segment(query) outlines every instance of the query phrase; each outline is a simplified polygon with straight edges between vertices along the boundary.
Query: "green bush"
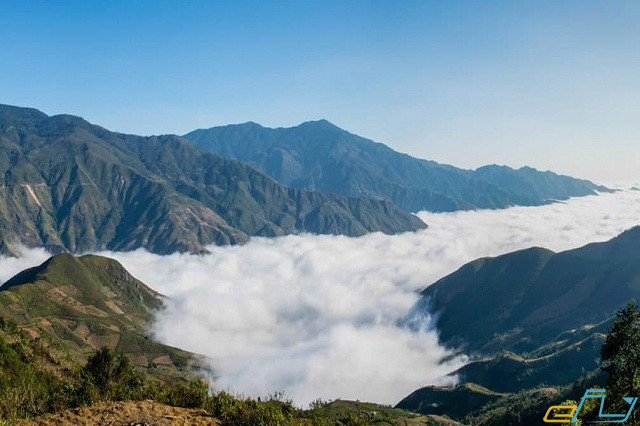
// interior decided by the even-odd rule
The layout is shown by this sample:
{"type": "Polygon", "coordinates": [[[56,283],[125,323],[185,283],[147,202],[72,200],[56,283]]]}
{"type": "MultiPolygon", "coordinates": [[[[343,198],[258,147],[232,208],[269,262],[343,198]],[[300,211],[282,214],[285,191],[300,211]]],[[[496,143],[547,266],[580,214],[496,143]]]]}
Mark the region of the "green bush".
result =
{"type": "Polygon", "coordinates": [[[37,367],[27,354],[23,345],[19,342],[9,345],[4,339],[0,338],[0,418],[9,420],[34,416],[62,408],[67,405],[62,387],[62,381],[51,373],[37,367]]]}
{"type": "Polygon", "coordinates": [[[236,426],[245,425],[249,424],[259,426],[273,426],[288,425],[292,419],[295,409],[290,401],[284,401],[274,396],[265,401],[250,399],[235,398],[226,392],[219,392],[209,397],[207,403],[204,408],[212,415],[220,419],[223,425],[236,426]]]}
{"type": "Polygon", "coordinates": [[[124,353],[117,354],[109,348],[103,347],[90,357],[86,366],[81,370],[79,387],[80,395],[78,399],[80,403],[91,403],[98,399],[110,401],[127,400],[137,400],[145,398],[145,382],[143,378],[133,367],[124,353]]]}
{"type": "Polygon", "coordinates": [[[166,404],[174,406],[188,408],[203,408],[206,404],[209,397],[209,390],[207,384],[201,380],[193,380],[187,385],[180,384],[171,388],[166,395],[166,404]]]}

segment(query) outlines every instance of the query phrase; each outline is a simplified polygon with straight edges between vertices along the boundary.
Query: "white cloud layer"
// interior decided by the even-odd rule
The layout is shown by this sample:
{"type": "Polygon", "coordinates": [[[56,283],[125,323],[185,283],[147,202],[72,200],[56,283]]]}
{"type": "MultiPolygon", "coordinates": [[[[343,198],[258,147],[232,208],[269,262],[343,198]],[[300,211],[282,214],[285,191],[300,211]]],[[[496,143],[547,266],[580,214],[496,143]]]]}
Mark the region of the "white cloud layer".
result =
{"type": "MultiPolygon", "coordinates": [[[[240,247],[210,247],[211,254],[203,256],[180,254],[157,256],[141,250],[128,253],[102,253],[117,259],[139,279],[171,298],[168,308],[158,317],[155,328],[156,336],[166,343],[209,356],[218,377],[216,384],[220,388],[255,396],[282,390],[301,405],[319,397],[327,399],[346,398],[393,404],[412,391],[427,384],[445,383],[444,375],[464,363],[466,359],[457,357],[444,363],[440,360],[451,353],[438,344],[436,332],[425,327],[421,332],[412,332],[397,325],[418,299],[416,292],[470,260],[536,245],[562,251],[594,241],[603,241],[640,222],[640,192],[624,191],[619,193],[573,199],[568,202],[539,207],[519,207],[496,211],[477,211],[441,214],[419,213],[430,226],[428,230],[393,236],[373,234],[358,238],[305,235],[269,239],[257,238],[240,247]]],[[[44,256],[31,254],[27,260],[1,259],[0,264],[3,278],[44,256]]]]}
{"type": "Polygon", "coordinates": [[[0,283],[3,283],[18,273],[28,268],[36,266],[42,263],[52,255],[42,248],[32,249],[28,249],[24,247],[18,247],[18,251],[20,252],[20,257],[8,257],[0,256],[0,283]]]}

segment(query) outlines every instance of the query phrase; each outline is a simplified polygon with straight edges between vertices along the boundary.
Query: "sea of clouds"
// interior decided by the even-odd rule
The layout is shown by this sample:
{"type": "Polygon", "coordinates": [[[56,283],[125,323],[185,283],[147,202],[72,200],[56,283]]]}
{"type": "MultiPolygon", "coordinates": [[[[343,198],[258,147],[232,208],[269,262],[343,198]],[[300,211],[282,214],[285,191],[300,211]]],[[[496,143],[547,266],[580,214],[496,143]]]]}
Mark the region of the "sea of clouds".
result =
{"type": "MultiPolygon", "coordinates": [[[[482,256],[492,256],[531,246],[542,246],[558,251],[577,247],[593,241],[604,241],[635,225],[640,225],[640,192],[627,190],[611,194],[578,198],[542,207],[517,207],[494,211],[485,210],[442,214],[418,213],[429,226],[428,230],[391,236],[376,233],[357,238],[338,236],[297,235],[271,239],[257,238],[242,246],[211,247],[208,255],[175,254],[161,257],[142,250],[125,253],[101,253],[119,260],[134,276],[171,298],[166,309],[158,315],[154,330],[156,337],[165,343],[208,356],[216,375],[215,387],[247,395],[262,396],[282,390],[300,406],[316,399],[349,398],[392,404],[423,385],[452,383],[456,378],[445,376],[468,361],[464,356],[453,356],[450,350],[440,345],[428,315],[421,330],[413,331],[399,325],[419,299],[417,292],[469,261],[482,256]]],[[[43,250],[30,250],[21,259],[0,259],[0,280],[4,280],[20,270],[43,261],[47,255],[43,250]]]]}

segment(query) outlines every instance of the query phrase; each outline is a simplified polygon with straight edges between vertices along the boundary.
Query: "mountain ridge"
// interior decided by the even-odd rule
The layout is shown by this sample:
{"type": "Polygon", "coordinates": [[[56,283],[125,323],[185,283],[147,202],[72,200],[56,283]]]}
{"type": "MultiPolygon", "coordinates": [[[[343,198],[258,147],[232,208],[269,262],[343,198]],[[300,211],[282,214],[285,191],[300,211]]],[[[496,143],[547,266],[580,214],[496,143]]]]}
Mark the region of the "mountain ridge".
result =
{"type": "Polygon", "coordinates": [[[56,353],[62,362],[69,357],[78,362],[83,362],[95,351],[104,346],[123,352],[131,358],[135,366],[159,379],[184,380],[195,374],[195,368],[201,368],[198,356],[157,342],[150,337],[150,329],[154,316],[163,306],[164,296],[148,287],[134,277],[117,261],[102,256],[92,255],[75,256],[64,253],[51,257],[41,264],[18,273],[0,286],[0,315],[4,321],[11,321],[34,341],[38,341],[56,353]]]}
{"type": "Polygon", "coordinates": [[[252,122],[195,130],[183,136],[205,149],[228,158],[246,162],[286,185],[298,188],[315,189],[350,196],[365,196],[389,200],[406,211],[428,210],[437,212],[486,208],[502,208],[514,205],[538,205],[575,196],[581,196],[610,191],[607,187],[545,171],[541,172],[526,166],[519,169],[491,165],[469,170],[418,158],[394,150],[386,145],[354,134],[342,129],[326,120],[306,121],[294,127],[269,128],[252,122]]]}
{"type": "Polygon", "coordinates": [[[166,254],[178,251],[203,252],[208,244],[242,244],[252,236],[274,236],[305,232],[357,236],[376,231],[391,233],[419,230],[427,227],[421,220],[398,209],[388,202],[361,198],[353,198],[289,188],[244,164],[204,152],[186,139],[173,135],[143,137],[112,132],[76,116],[66,115],[49,116],[34,109],[0,105],[0,249],[10,254],[12,244],[18,242],[30,247],[45,246],[55,251],[85,252],[103,250],[130,250],[142,247],[156,253],[166,254]]]}
{"type": "Polygon", "coordinates": [[[454,345],[461,344],[472,350],[488,353],[503,350],[526,351],[550,342],[562,332],[589,323],[598,323],[612,317],[617,309],[631,299],[640,299],[640,226],[635,226],[604,242],[591,243],[578,248],[557,253],[543,248],[529,248],[494,257],[477,259],[464,265],[456,271],[432,284],[422,292],[422,296],[438,314],[437,325],[442,341],[454,345]]]}
{"type": "Polygon", "coordinates": [[[640,300],[640,226],[633,226],[608,241],[591,243],[575,249],[558,252],[536,247],[472,261],[428,287],[422,293],[423,298],[416,309],[426,306],[433,317],[442,344],[471,355],[469,363],[450,374],[460,380],[455,387],[426,386],[416,390],[400,401],[396,407],[426,414],[446,414],[466,424],[537,424],[550,405],[562,405],[565,400],[579,400],[587,388],[602,388],[608,379],[602,368],[601,349],[617,313],[632,299],[640,300]]]}

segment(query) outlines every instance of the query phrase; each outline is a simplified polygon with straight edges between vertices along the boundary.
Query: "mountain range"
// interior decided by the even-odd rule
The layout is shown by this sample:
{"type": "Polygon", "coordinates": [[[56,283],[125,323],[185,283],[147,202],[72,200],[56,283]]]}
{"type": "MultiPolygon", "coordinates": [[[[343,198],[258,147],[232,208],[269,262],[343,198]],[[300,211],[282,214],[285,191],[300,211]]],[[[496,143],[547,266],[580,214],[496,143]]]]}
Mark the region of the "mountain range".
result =
{"type": "Polygon", "coordinates": [[[173,135],[144,137],[113,132],[71,115],[49,116],[35,109],[0,105],[0,253],[17,254],[19,245],[45,247],[54,252],[145,249],[162,255],[178,251],[205,252],[207,245],[244,243],[252,236],[270,237],[303,232],[357,236],[378,231],[390,234],[423,229],[427,225],[409,212],[421,210],[444,211],[478,208],[499,208],[511,205],[532,205],[609,190],[590,182],[527,168],[517,170],[493,165],[470,171],[414,158],[345,131],[323,120],[287,129],[268,129],[253,123],[193,131],[183,138],[173,135]]]}
{"type": "Polygon", "coordinates": [[[548,343],[565,331],[577,329],[585,324],[596,324],[614,315],[617,309],[632,299],[640,299],[640,226],[636,226],[606,242],[592,243],[580,248],[557,253],[543,248],[530,248],[492,258],[482,258],[469,263],[430,286],[422,293],[438,316],[437,325],[442,341],[450,345],[463,345],[469,350],[488,352],[506,350],[522,352],[531,350],[548,343]]]}
{"type": "Polygon", "coordinates": [[[527,166],[517,170],[504,166],[491,165],[472,170],[466,170],[428,160],[419,159],[397,152],[387,146],[348,132],[324,120],[307,122],[291,128],[267,128],[252,122],[193,131],[183,136],[201,147],[224,157],[245,162],[288,186],[352,196],[362,196],[388,200],[405,210],[413,212],[424,210],[439,212],[481,208],[486,209],[502,208],[514,205],[539,205],[576,196],[583,196],[610,190],[606,187],[594,184],[588,181],[536,170],[527,166]]]}
{"type": "Polygon", "coordinates": [[[32,247],[44,246],[53,251],[85,252],[105,249],[130,250],[142,247],[156,253],[164,254],[179,251],[202,252],[208,244],[232,244],[246,242],[250,236],[275,236],[303,232],[357,236],[376,231],[391,233],[417,230],[427,227],[420,219],[399,209],[388,201],[348,197],[286,187],[247,165],[205,152],[187,140],[174,135],[143,137],[112,132],[74,116],[66,115],[47,116],[39,110],[0,105],[0,252],[15,253],[16,243],[32,247]]]}
{"type": "Polygon", "coordinates": [[[435,316],[440,339],[445,345],[472,354],[472,362],[451,374],[459,378],[461,384],[455,388],[428,386],[417,390],[400,402],[397,407],[427,414],[446,414],[470,424],[530,424],[522,420],[502,423],[486,413],[493,410],[495,414],[506,415],[505,407],[516,404],[517,400],[529,402],[527,408],[521,403],[519,410],[523,413],[529,409],[538,422],[541,417],[540,411],[551,403],[577,397],[588,387],[604,384],[599,368],[601,347],[616,311],[632,299],[640,300],[640,226],[636,226],[605,242],[592,243],[583,247],[558,253],[536,247],[491,258],[482,258],[469,263],[425,289],[420,307],[428,306],[435,316]]]}
{"type": "MultiPolygon", "coordinates": [[[[198,130],[181,137],[174,135],[144,137],[113,132],[71,115],[48,116],[39,110],[0,105],[0,254],[18,254],[20,246],[45,247],[54,253],[143,249],[162,254],[184,251],[202,254],[210,244],[241,244],[253,236],[271,237],[304,232],[357,236],[372,232],[396,233],[424,229],[427,225],[410,212],[422,210],[441,211],[543,204],[563,199],[609,191],[605,186],[527,167],[516,170],[495,165],[469,170],[417,159],[338,128],[325,120],[304,123],[294,128],[269,129],[253,123],[198,130]]],[[[461,382],[456,388],[431,386],[418,389],[399,403],[398,408],[428,415],[445,415],[469,424],[520,424],[499,421],[512,411],[531,412],[537,419],[539,406],[573,396],[574,383],[599,383],[598,366],[600,348],[615,311],[631,299],[640,299],[640,226],[624,232],[612,240],[558,253],[537,247],[490,258],[477,259],[426,288],[413,315],[426,308],[433,315],[442,345],[471,355],[471,362],[453,373],[461,382]],[[523,408],[513,409],[524,401],[535,401],[523,408]]],[[[103,345],[126,353],[136,368],[162,380],[183,381],[198,365],[198,356],[156,342],[148,333],[155,312],[163,307],[163,297],[130,275],[118,262],[101,256],[57,254],[42,264],[18,274],[0,287],[0,333],[3,340],[30,339],[32,352],[44,347],[52,369],[75,368],[103,345]]],[[[338,401],[321,407],[327,416],[340,416],[343,409],[363,411],[372,418],[384,410],[389,418],[432,423],[436,417],[423,418],[403,411],[338,401]]]]}

